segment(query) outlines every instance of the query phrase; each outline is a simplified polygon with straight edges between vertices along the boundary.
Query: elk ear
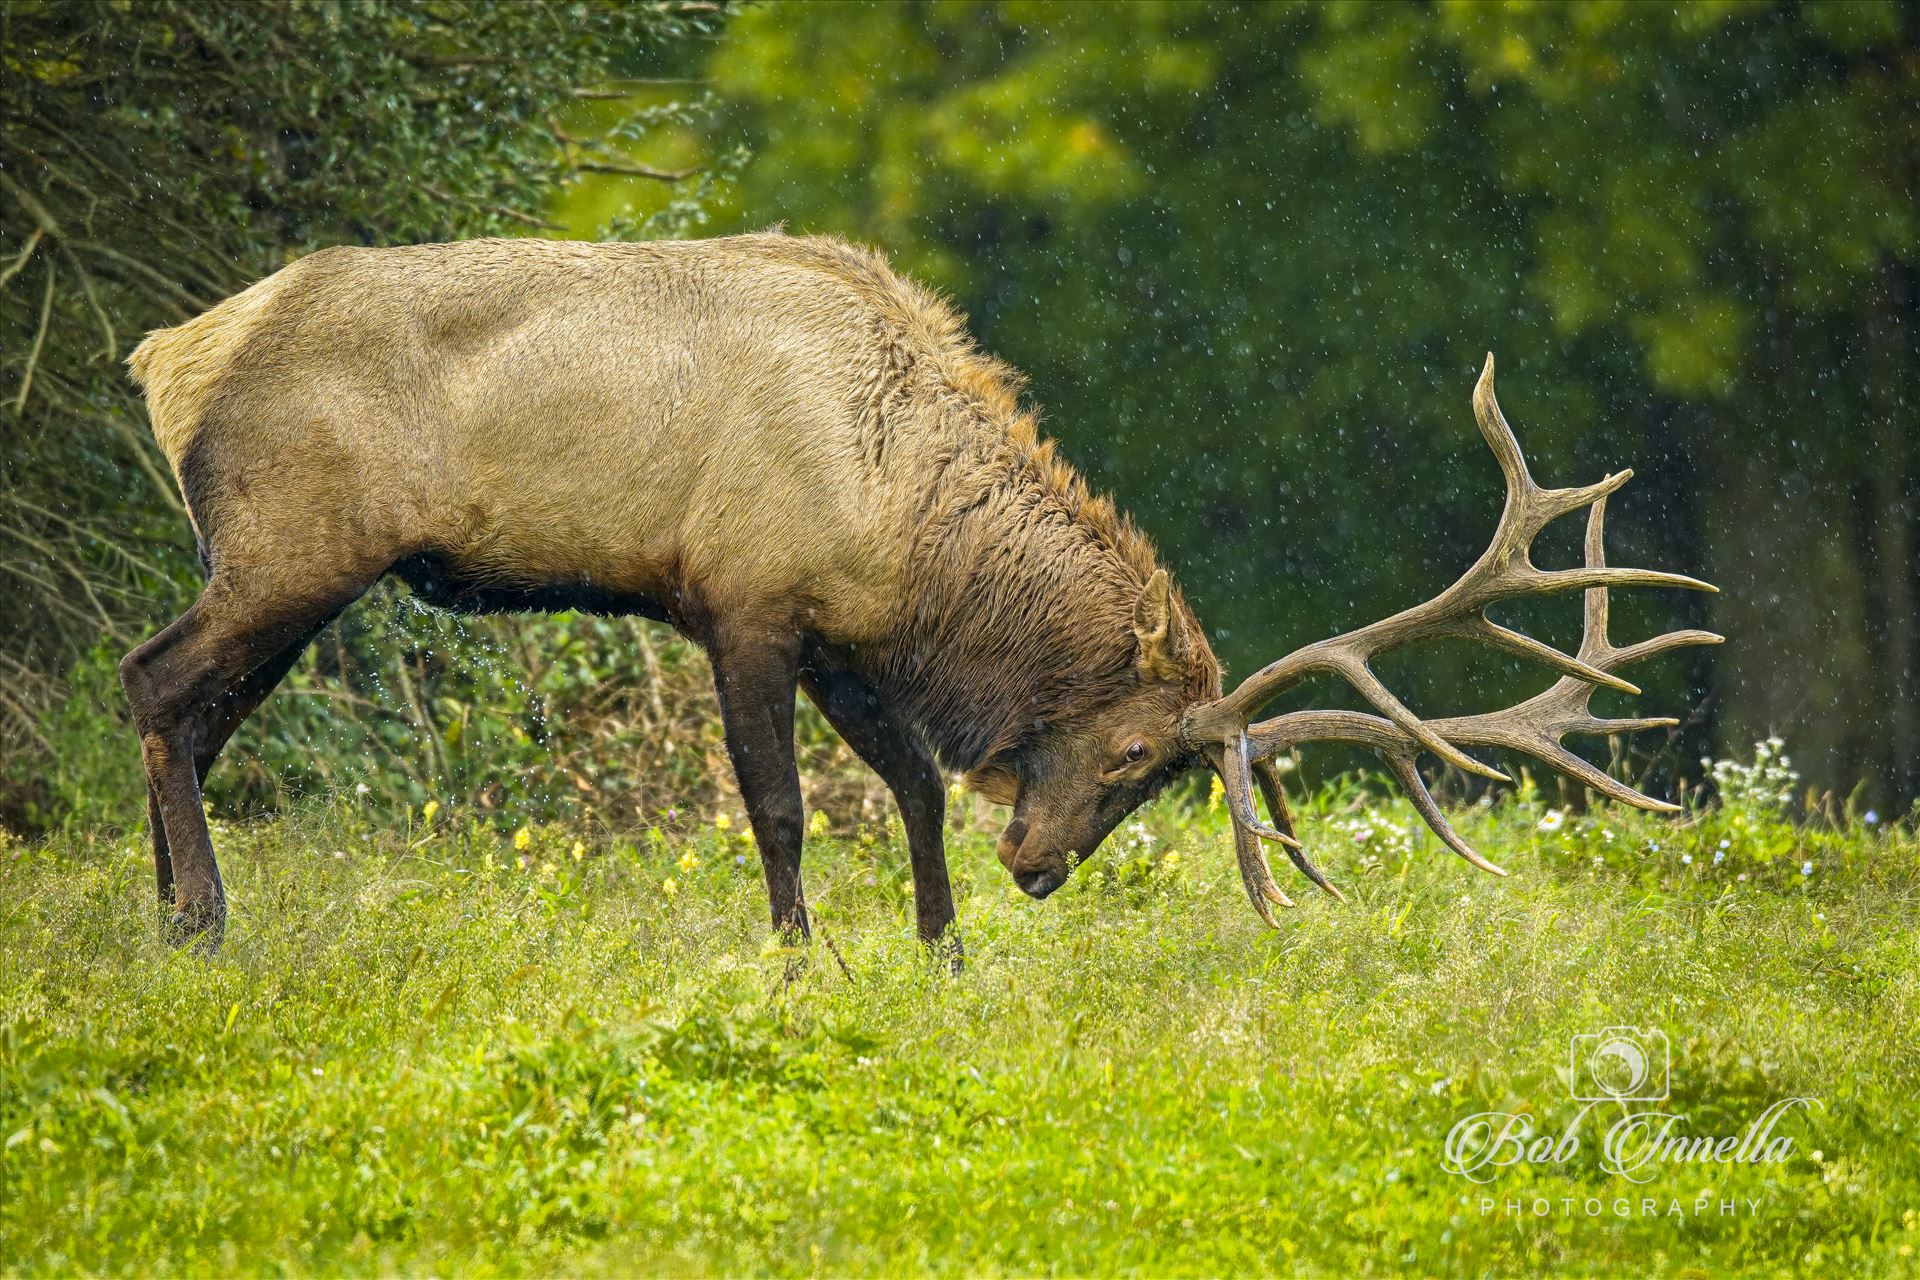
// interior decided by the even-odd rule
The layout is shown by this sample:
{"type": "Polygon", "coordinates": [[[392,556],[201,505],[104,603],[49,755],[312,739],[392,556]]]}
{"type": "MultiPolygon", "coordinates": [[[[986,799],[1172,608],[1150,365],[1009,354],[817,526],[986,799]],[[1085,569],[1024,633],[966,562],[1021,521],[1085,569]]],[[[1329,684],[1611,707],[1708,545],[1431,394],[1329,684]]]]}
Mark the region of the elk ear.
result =
{"type": "Polygon", "coordinates": [[[1136,663],[1144,679],[1171,680],[1181,676],[1187,647],[1183,621],[1173,606],[1170,580],[1165,569],[1157,569],[1142,589],[1134,609],[1134,628],[1137,644],[1136,663]]]}

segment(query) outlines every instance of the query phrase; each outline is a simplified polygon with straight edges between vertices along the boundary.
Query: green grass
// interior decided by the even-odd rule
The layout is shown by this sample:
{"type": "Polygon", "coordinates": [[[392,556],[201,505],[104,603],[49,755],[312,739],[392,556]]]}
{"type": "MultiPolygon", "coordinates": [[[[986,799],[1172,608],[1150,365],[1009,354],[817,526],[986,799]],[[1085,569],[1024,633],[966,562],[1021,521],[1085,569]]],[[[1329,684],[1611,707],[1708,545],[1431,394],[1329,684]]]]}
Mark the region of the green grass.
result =
{"type": "Polygon", "coordinates": [[[0,1265],[9,1273],[750,1273],[1911,1274],[1920,1269],[1920,1153],[1913,1139],[1920,1079],[1920,852],[1907,834],[1797,829],[1753,812],[1704,814],[1685,827],[1604,810],[1543,832],[1539,803],[1513,802],[1463,819],[1512,879],[1483,877],[1437,847],[1402,804],[1335,790],[1309,805],[1303,830],[1353,901],[1306,899],[1270,933],[1243,900],[1219,813],[1163,805],[1143,816],[1152,844],[1126,832],[1047,904],[1019,897],[978,832],[954,838],[966,972],[944,977],[913,942],[907,866],[888,834],[810,840],[808,879],[826,940],[790,987],[766,931],[754,851],[731,830],[623,843],[544,828],[516,840],[465,820],[431,827],[342,805],[218,833],[234,906],[229,943],[209,962],[159,943],[145,851],[131,837],[0,848],[0,1265]],[[1672,1043],[1673,1110],[1693,1133],[1737,1133],[1773,1099],[1809,1095],[1822,1105],[1781,1125],[1793,1151],[1777,1164],[1665,1165],[1640,1188],[1601,1169],[1592,1136],[1565,1164],[1505,1168],[1484,1189],[1442,1168],[1442,1143],[1461,1116],[1524,1109],[1556,1134],[1574,1112],[1566,1082],[1569,1036],[1619,1024],[1662,1028],[1672,1043]]]}

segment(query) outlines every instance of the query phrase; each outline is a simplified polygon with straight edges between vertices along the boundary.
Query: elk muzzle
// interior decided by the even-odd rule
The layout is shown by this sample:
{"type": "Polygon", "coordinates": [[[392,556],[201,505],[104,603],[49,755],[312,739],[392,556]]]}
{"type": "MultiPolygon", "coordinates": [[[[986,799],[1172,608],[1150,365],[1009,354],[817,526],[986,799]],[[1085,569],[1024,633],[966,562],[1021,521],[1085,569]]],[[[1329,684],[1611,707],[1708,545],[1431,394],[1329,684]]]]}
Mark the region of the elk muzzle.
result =
{"type": "Polygon", "coordinates": [[[1028,840],[1032,828],[1026,818],[1016,817],[1011,820],[998,841],[997,855],[1022,891],[1035,899],[1044,899],[1066,882],[1070,869],[1059,854],[1030,848],[1044,842],[1028,840]]]}

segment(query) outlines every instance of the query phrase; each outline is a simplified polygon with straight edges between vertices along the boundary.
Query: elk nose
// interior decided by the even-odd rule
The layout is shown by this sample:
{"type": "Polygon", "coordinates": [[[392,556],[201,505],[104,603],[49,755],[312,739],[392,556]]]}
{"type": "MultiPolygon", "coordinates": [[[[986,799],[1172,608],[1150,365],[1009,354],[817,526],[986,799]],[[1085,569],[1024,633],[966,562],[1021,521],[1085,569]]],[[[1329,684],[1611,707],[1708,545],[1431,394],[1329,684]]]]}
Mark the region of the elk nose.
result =
{"type": "Polygon", "coordinates": [[[1044,899],[1061,886],[1066,878],[1065,872],[1050,867],[1014,873],[1017,886],[1025,893],[1037,900],[1044,899]]]}
{"type": "Polygon", "coordinates": [[[1004,865],[1012,869],[1014,859],[1021,847],[1028,833],[1028,824],[1024,818],[1015,818],[1008,824],[998,842],[997,855],[1004,865]]]}

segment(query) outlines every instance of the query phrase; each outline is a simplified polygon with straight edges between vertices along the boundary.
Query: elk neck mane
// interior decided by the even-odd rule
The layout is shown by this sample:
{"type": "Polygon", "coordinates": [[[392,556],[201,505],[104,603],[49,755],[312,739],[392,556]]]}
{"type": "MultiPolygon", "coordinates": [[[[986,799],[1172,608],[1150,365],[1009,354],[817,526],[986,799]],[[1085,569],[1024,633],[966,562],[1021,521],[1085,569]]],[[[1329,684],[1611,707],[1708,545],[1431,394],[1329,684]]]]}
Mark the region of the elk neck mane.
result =
{"type": "MultiPolygon", "coordinates": [[[[880,309],[892,334],[881,380],[899,382],[898,390],[944,419],[952,454],[938,461],[916,536],[902,623],[868,669],[889,698],[919,728],[946,768],[972,769],[1019,743],[1041,722],[1058,722],[1109,701],[1137,680],[1133,613],[1143,588],[1159,566],[1152,544],[1107,497],[1097,494],[1040,434],[1035,414],[1020,403],[1024,380],[1012,368],[978,350],[957,314],[931,292],[893,273],[879,254],[843,242],[810,237],[786,242],[790,251],[830,258],[835,272],[880,309]]],[[[1185,690],[1194,699],[1218,697],[1221,672],[1197,623],[1176,589],[1174,600],[1191,640],[1185,690]]],[[[887,388],[875,387],[867,398],[881,417],[899,403],[887,388]]]]}

